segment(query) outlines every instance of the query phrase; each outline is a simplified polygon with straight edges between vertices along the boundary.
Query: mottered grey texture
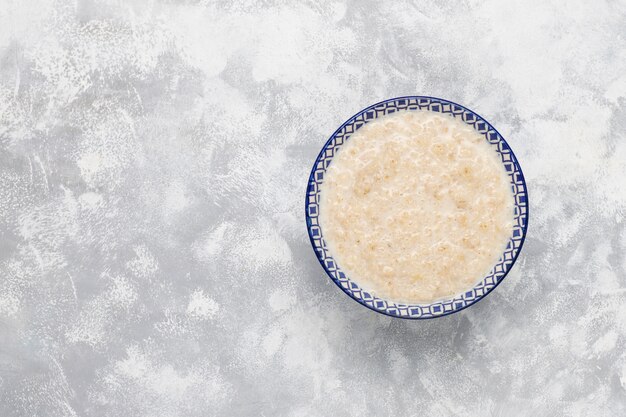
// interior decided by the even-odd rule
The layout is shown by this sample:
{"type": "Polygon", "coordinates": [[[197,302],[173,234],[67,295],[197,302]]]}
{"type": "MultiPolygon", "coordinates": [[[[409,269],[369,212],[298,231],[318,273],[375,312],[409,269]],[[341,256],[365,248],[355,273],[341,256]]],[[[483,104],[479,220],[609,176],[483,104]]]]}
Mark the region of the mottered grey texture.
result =
{"type": "Polygon", "coordinates": [[[0,415],[9,417],[342,416],[381,415],[509,416],[617,416],[626,414],[626,193],[623,186],[626,169],[626,2],[620,1],[439,2],[220,1],[6,0],[0,2],[0,415]],[[505,281],[483,301],[457,314],[428,321],[405,321],[376,314],[351,301],[324,274],[311,249],[304,221],[304,196],[309,171],[322,144],[335,129],[359,109],[388,97],[417,94],[446,98],[473,109],[499,129],[518,157],[529,185],[530,217],[527,239],[519,260],[505,281]]]}

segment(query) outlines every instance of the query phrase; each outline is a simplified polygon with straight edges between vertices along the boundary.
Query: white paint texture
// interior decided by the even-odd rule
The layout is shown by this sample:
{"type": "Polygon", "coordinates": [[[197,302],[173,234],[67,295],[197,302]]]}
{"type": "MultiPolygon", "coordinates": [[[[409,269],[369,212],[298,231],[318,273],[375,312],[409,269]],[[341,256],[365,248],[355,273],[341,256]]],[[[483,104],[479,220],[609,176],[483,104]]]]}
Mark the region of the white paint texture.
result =
{"type": "Polygon", "coordinates": [[[402,415],[525,416],[626,416],[626,193],[623,180],[626,169],[626,4],[622,1],[437,1],[415,2],[254,1],[245,3],[218,1],[6,0],[0,6],[0,415],[9,417],[302,416],[402,415]],[[508,140],[522,163],[528,181],[531,207],[529,236],[518,264],[498,289],[474,307],[449,317],[425,322],[407,322],[379,316],[349,300],[324,275],[309,246],[303,221],[304,189],[311,164],[328,135],[357,110],[379,100],[405,94],[435,95],[465,104],[491,121],[508,140]]]}

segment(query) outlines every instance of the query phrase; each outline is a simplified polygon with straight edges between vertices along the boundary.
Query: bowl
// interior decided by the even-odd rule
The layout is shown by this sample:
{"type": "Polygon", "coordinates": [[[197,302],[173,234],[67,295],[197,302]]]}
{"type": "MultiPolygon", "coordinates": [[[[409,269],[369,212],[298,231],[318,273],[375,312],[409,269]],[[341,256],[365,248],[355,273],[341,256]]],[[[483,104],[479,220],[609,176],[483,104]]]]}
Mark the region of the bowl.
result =
{"type": "Polygon", "coordinates": [[[527,188],[522,171],[517,159],[505,140],[493,126],[472,110],[453,102],[439,98],[423,96],[406,96],[381,101],[358,112],[339,127],[330,137],[322,148],[314,163],[308,180],[305,205],[307,229],[311,244],[320,263],[328,276],[343,292],[362,305],[379,313],[394,317],[409,319],[427,319],[445,316],[462,310],[478,302],[497,287],[507,275],[515,262],[522,248],[526,235],[528,219],[528,209],[527,188]],[[362,126],[380,117],[400,111],[416,111],[414,110],[429,111],[449,115],[463,121],[479,132],[498,154],[508,175],[514,196],[514,215],[513,230],[505,251],[487,275],[471,288],[453,297],[441,299],[429,303],[405,304],[380,298],[363,289],[344,272],[334,259],[326,244],[323,231],[319,223],[320,188],[327,170],[338,150],[350,140],[350,136],[362,126]]]}

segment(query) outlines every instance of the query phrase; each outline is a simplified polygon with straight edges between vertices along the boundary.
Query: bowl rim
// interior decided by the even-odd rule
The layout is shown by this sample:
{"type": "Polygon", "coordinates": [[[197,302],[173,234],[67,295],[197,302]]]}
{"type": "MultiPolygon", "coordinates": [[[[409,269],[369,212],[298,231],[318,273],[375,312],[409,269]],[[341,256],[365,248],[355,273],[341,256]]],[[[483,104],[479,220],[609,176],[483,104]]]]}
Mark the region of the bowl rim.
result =
{"type": "MultiPolygon", "coordinates": [[[[349,117],[341,126],[334,131],[323,145],[314,162],[307,181],[305,197],[305,218],[307,231],[313,252],[329,279],[350,298],[359,304],[375,312],[386,316],[410,320],[428,320],[448,316],[463,310],[478,303],[494,290],[506,277],[515,264],[522,250],[526,238],[530,214],[530,208],[527,183],[517,157],[506,140],[495,127],[478,113],[462,105],[452,101],[432,96],[411,95],[395,97],[383,100],[366,107],[349,117]],[[339,133],[348,125],[354,123],[357,117],[379,106],[400,100],[425,100],[436,100],[442,104],[449,104],[460,108],[477,118],[474,124],[480,120],[488,127],[487,132],[491,129],[496,133],[499,140],[506,145],[512,157],[512,162],[519,173],[519,178],[524,190],[525,202],[524,224],[521,228],[522,234],[518,248],[510,264],[501,277],[493,286],[480,295],[464,305],[448,311],[444,311],[440,314],[433,314],[425,316],[406,316],[391,313],[386,310],[380,310],[367,304],[365,300],[354,296],[348,289],[343,287],[335,277],[331,274],[321,254],[316,249],[311,229],[311,217],[309,213],[309,196],[312,185],[315,181],[314,176],[326,150],[339,133]]],[[[428,303],[414,304],[405,304],[382,298],[378,299],[395,305],[420,306],[432,306],[449,298],[435,300],[428,303]]],[[[454,294],[452,299],[460,294],[454,294]]],[[[475,289],[476,284],[470,288],[475,289]]],[[[377,115],[373,120],[379,117],[377,115]]],[[[494,266],[498,265],[499,261],[494,266]]]]}

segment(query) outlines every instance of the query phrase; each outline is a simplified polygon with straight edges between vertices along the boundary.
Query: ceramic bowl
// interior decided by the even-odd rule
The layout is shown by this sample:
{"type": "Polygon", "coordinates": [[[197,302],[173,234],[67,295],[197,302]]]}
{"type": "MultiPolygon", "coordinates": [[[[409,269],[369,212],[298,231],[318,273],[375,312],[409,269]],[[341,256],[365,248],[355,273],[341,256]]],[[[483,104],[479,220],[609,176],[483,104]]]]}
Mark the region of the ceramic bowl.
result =
{"type": "Polygon", "coordinates": [[[306,221],[308,232],[312,246],[320,263],[331,280],[346,294],[359,303],[379,313],[395,317],[410,319],[427,319],[445,316],[462,310],[476,303],[492,291],[506,276],[515,262],[522,248],[526,235],[528,219],[528,208],[527,189],[523,174],[517,159],[505,140],[493,126],[476,113],[463,106],[443,99],[423,96],[408,96],[390,99],[377,103],[362,110],[349,119],[334,132],[322,148],[311,170],[306,193],[306,221]],[[489,273],[479,281],[474,287],[452,297],[438,300],[430,303],[414,304],[403,304],[377,297],[360,287],[358,283],[350,279],[337,263],[330,252],[324,239],[324,232],[319,223],[320,188],[327,170],[338,150],[350,140],[350,136],[361,127],[379,117],[400,111],[416,111],[414,110],[429,111],[448,115],[463,121],[479,132],[498,154],[507,172],[514,195],[515,211],[513,230],[506,249],[489,273]]]}

